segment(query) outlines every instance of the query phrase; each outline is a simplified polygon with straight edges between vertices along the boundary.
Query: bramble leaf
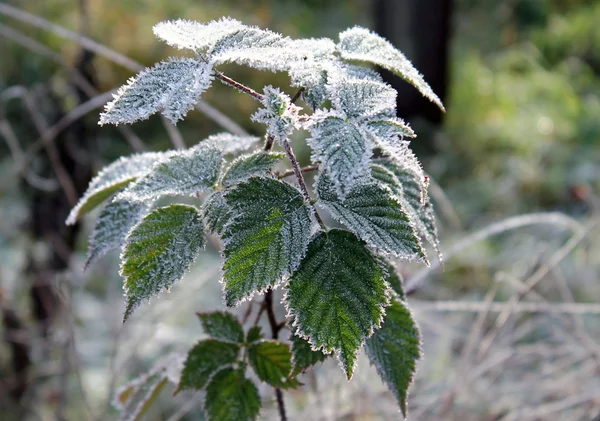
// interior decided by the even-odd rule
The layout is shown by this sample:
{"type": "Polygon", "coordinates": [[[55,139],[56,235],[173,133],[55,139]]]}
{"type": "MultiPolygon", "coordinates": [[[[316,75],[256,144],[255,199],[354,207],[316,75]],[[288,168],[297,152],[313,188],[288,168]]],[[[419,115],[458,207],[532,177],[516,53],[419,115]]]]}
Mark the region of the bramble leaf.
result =
{"type": "Polygon", "coordinates": [[[358,350],[366,339],[380,323],[389,300],[387,287],[379,261],[369,250],[364,243],[348,231],[334,229],[327,232],[321,232],[312,240],[298,270],[290,278],[285,299],[297,333],[308,340],[314,350],[321,350],[325,353],[330,353],[335,350],[346,376],[351,379],[355,367],[358,350]]]}
{"type": "Polygon", "coordinates": [[[170,205],[155,210],[143,218],[141,222],[132,229],[127,237],[121,256],[122,263],[120,272],[124,279],[124,286],[127,304],[124,319],[125,321],[143,300],[147,300],[164,289],[168,289],[176,281],[180,280],[191,265],[204,244],[203,226],[199,212],[196,208],[186,205],[170,205]]]}
{"type": "Polygon", "coordinates": [[[257,387],[253,382],[245,377],[243,371],[239,369],[227,368],[216,373],[208,385],[206,393],[205,406],[209,421],[251,421],[257,419],[260,410],[261,402],[257,387]]]}
{"type": "Polygon", "coordinates": [[[130,185],[122,192],[117,195],[117,200],[125,200],[141,202],[149,200],[155,200],[164,196],[173,196],[180,195],[195,196],[200,192],[214,186],[219,176],[222,164],[222,154],[217,148],[200,144],[190,149],[176,152],[167,158],[156,163],[150,172],[130,185]]]}
{"type": "Polygon", "coordinates": [[[214,147],[221,151],[225,155],[235,155],[242,152],[246,152],[255,147],[260,140],[260,138],[253,136],[245,136],[235,135],[228,133],[219,133],[208,137],[199,143],[199,145],[203,145],[209,147],[214,147]]]}
{"type": "Polygon", "coordinates": [[[340,41],[337,46],[342,58],[349,60],[366,61],[382,67],[400,76],[419,90],[421,94],[440,107],[440,109],[445,110],[441,101],[431,88],[424,80],[422,76],[414,67],[408,59],[389,42],[383,38],[367,29],[357,26],[340,33],[340,41]]]}
{"type": "Polygon", "coordinates": [[[387,283],[388,283],[397,295],[399,299],[404,300],[405,296],[403,288],[404,288],[404,281],[400,273],[396,269],[395,265],[388,260],[384,260],[384,266],[387,273],[385,278],[387,283]]]}
{"type": "Polygon", "coordinates": [[[355,118],[363,120],[383,113],[390,114],[395,114],[397,92],[388,85],[382,82],[366,79],[333,78],[329,86],[329,97],[332,98],[334,106],[344,111],[348,117],[355,118]]]}
{"type": "Polygon", "coordinates": [[[285,156],[285,154],[280,152],[272,152],[258,151],[250,155],[242,156],[234,160],[221,179],[222,184],[226,186],[230,185],[245,179],[253,175],[266,175],[266,172],[272,168],[277,162],[285,156]]]}
{"type": "Polygon", "coordinates": [[[246,339],[246,343],[250,344],[254,342],[258,341],[264,338],[264,336],[262,332],[262,328],[259,326],[253,326],[248,330],[246,339]]]}
{"type": "Polygon", "coordinates": [[[329,356],[320,351],[313,351],[310,344],[305,339],[300,337],[293,333],[290,336],[292,347],[291,346],[293,369],[290,377],[294,377],[305,371],[310,367],[315,365],[323,361],[329,356]]]}
{"type": "Polygon", "coordinates": [[[203,220],[210,232],[222,235],[226,224],[231,218],[231,208],[225,199],[223,191],[217,190],[207,197],[204,203],[203,210],[203,220]]]}
{"type": "Polygon", "coordinates": [[[66,225],[73,225],[80,216],[92,210],[119,190],[139,177],[141,177],[148,173],[156,162],[162,158],[168,157],[171,153],[143,153],[121,158],[106,167],[95,176],[90,183],[87,190],[77,204],[71,211],[66,221],[66,225]]]}
{"type": "Polygon", "coordinates": [[[374,182],[359,184],[349,191],[345,199],[341,199],[333,189],[327,173],[322,173],[317,181],[318,203],[328,209],[333,217],[369,244],[384,253],[389,253],[408,261],[420,261],[427,262],[427,258],[411,221],[407,213],[403,208],[399,200],[384,187],[374,182]]]}
{"type": "Polygon", "coordinates": [[[376,367],[377,371],[382,379],[395,396],[405,418],[407,409],[407,390],[412,382],[416,369],[416,361],[421,358],[420,339],[420,333],[411,313],[402,301],[395,299],[386,310],[386,315],[382,324],[366,342],[366,351],[372,365],[376,367]]]}
{"type": "Polygon", "coordinates": [[[298,125],[298,114],[300,108],[291,103],[291,98],[277,88],[270,86],[265,86],[262,101],[263,107],[253,114],[250,118],[254,121],[267,125],[267,133],[272,136],[281,144],[290,136],[298,125]]]}
{"type": "Polygon", "coordinates": [[[152,206],[152,203],[139,203],[124,201],[115,201],[107,204],[100,213],[95,223],[94,229],[90,235],[88,256],[84,268],[88,267],[102,257],[111,250],[115,248],[121,247],[130,229],[140,221],[144,215],[148,213],[152,206]]]}
{"type": "Polygon", "coordinates": [[[250,346],[248,350],[248,356],[250,364],[260,379],[274,387],[283,388],[295,388],[301,384],[295,379],[290,377],[292,367],[290,347],[288,344],[273,340],[264,340],[250,346]]]}
{"type": "Polygon", "coordinates": [[[191,58],[173,58],[168,61],[158,63],[152,68],[148,68],[138,74],[135,78],[131,78],[128,83],[120,88],[112,101],[105,106],[105,112],[100,115],[100,125],[128,123],[146,119],[155,112],[160,112],[172,122],[175,123],[186,116],[187,112],[193,108],[202,93],[211,86],[212,78],[212,66],[204,62],[191,58]]]}
{"type": "Polygon", "coordinates": [[[313,149],[312,161],[320,161],[320,169],[327,172],[338,195],[344,197],[353,186],[362,178],[369,174],[369,162],[372,155],[372,145],[364,132],[357,126],[338,117],[328,116],[315,124],[311,130],[310,144],[313,149]]]}
{"type": "Polygon", "coordinates": [[[277,283],[284,276],[292,272],[298,265],[305,251],[309,241],[311,228],[310,211],[306,205],[301,194],[296,188],[285,182],[263,177],[252,177],[238,184],[225,194],[226,201],[233,209],[236,216],[226,227],[223,237],[225,241],[223,275],[225,301],[228,306],[233,306],[250,297],[256,292],[261,292],[277,283]]]}
{"type": "Polygon", "coordinates": [[[199,342],[189,350],[181,374],[180,382],[177,388],[177,392],[188,389],[193,389],[200,390],[205,388],[211,378],[218,370],[231,365],[236,361],[239,351],[240,345],[228,342],[224,342],[214,339],[207,339],[199,342]]]}
{"type": "Polygon", "coordinates": [[[224,311],[216,311],[218,312],[204,313],[197,313],[203,328],[206,333],[213,338],[220,340],[241,343],[244,341],[244,334],[242,326],[236,317],[231,313],[224,311]]]}

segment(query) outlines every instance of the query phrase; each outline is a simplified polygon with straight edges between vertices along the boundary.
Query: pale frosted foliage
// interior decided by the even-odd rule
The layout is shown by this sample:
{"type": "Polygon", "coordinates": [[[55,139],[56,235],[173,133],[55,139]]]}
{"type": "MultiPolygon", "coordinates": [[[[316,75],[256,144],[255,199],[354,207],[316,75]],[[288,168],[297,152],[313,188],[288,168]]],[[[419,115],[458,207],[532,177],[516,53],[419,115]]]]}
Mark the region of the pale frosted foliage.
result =
{"type": "Polygon", "coordinates": [[[104,112],[100,117],[100,124],[111,124],[132,123],[139,120],[144,120],[156,112],[160,112],[174,123],[186,116],[187,112],[193,108],[202,93],[211,86],[212,78],[212,69],[210,65],[192,58],[173,58],[141,72],[134,78],[130,79],[127,85],[122,86],[115,96],[113,101],[107,104],[104,112]]]}
{"type": "Polygon", "coordinates": [[[236,343],[242,343],[244,340],[244,334],[242,326],[236,317],[231,313],[224,311],[216,311],[218,312],[204,313],[197,313],[205,333],[213,338],[224,341],[230,341],[236,343]]]}
{"type": "Polygon", "coordinates": [[[280,341],[270,340],[264,340],[254,343],[248,350],[248,359],[257,376],[263,381],[274,387],[285,389],[298,387],[300,384],[295,378],[291,377],[292,361],[292,356],[289,345],[280,341]]]}
{"type": "Polygon", "coordinates": [[[373,136],[374,143],[385,155],[389,157],[392,162],[400,168],[410,171],[418,181],[418,183],[421,187],[422,196],[426,194],[426,178],[420,163],[412,151],[409,146],[410,142],[402,140],[395,136],[387,138],[377,136],[373,136]]]}
{"type": "Polygon", "coordinates": [[[211,135],[200,143],[200,145],[208,146],[217,148],[225,155],[235,155],[239,153],[246,152],[256,147],[257,142],[259,142],[260,138],[255,136],[243,136],[226,133],[218,133],[220,134],[211,135]]]}
{"type": "Polygon", "coordinates": [[[275,138],[281,144],[291,135],[298,125],[298,115],[300,108],[291,103],[291,98],[277,88],[267,85],[264,89],[262,103],[264,106],[251,116],[251,120],[267,125],[267,133],[275,138]]]}
{"type": "Polygon", "coordinates": [[[205,200],[203,210],[203,218],[207,228],[210,232],[222,235],[226,224],[231,219],[232,213],[231,215],[232,210],[224,197],[224,192],[219,190],[214,192],[205,200]]]}
{"type": "Polygon", "coordinates": [[[327,172],[335,190],[343,198],[357,182],[369,174],[369,162],[372,155],[372,147],[371,142],[364,131],[358,126],[346,121],[342,118],[331,116],[323,119],[312,127],[309,141],[313,150],[312,159],[320,163],[320,169],[327,172]]]}
{"type": "Polygon", "coordinates": [[[395,73],[417,88],[423,95],[444,110],[442,102],[407,58],[390,43],[383,38],[367,29],[363,28],[357,26],[340,33],[340,41],[337,48],[343,58],[349,60],[365,61],[375,64],[395,73]]]}
{"type": "Polygon", "coordinates": [[[366,342],[366,351],[371,363],[375,366],[380,376],[395,396],[405,418],[407,413],[407,390],[412,382],[416,369],[416,361],[421,358],[420,339],[420,333],[411,313],[402,301],[394,299],[392,303],[386,310],[386,315],[382,324],[366,342]]]}
{"type": "Polygon", "coordinates": [[[258,151],[250,155],[242,156],[234,160],[221,179],[221,183],[225,186],[230,185],[245,179],[253,175],[264,175],[281,159],[286,155],[280,152],[272,152],[258,151]]]}
{"type": "Polygon", "coordinates": [[[389,299],[383,272],[378,260],[369,250],[364,243],[348,231],[334,229],[327,232],[320,232],[311,242],[299,268],[291,277],[288,283],[286,297],[289,313],[297,330],[297,334],[307,339],[315,351],[322,350],[325,354],[335,351],[348,380],[352,377],[358,351],[365,340],[381,322],[389,299]]]}
{"type": "Polygon", "coordinates": [[[301,61],[295,64],[289,71],[292,86],[305,88],[302,94],[303,98],[312,109],[316,109],[327,99],[327,91],[326,87],[328,71],[331,66],[329,62],[318,60],[311,60],[309,61],[301,61]]]}
{"type": "Polygon", "coordinates": [[[231,366],[236,360],[238,356],[240,347],[237,343],[225,342],[214,339],[209,339],[198,342],[188,352],[181,374],[181,378],[177,390],[178,391],[189,389],[201,390],[205,388],[213,375],[219,370],[227,366],[231,366]]]}
{"type": "Polygon", "coordinates": [[[77,204],[71,211],[66,221],[66,225],[73,225],[80,216],[92,210],[102,202],[110,197],[116,192],[139,177],[141,177],[148,173],[155,163],[159,160],[168,157],[171,153],[142,153],[120,158],[99,172],[99,174],[93,178],[84,194],[77,204]]]}
{"type": "Polygon", "coordinates": [[[226,193],[225,198],[234,211],[235,218],[227,225],[223,236],[225,241],[223,275],[225,301],[228,306],[233,306],[250,297],[257,292],[263,292],[266,288],[271,287],[297,267],[308,245],[311,229],[310,210],[305,203],[300,192],[288,183],[270,178],[251,177],[226,193]]]}
{"type": "Polygon", "coordinates": [[[86,268],[93,263],[102,257],[111,250],[120,247],[123,243],[130,229],[140,221],[144,215],[148,213],[151,207],[152,203],[138,203],[126,201],[115,201],[107,204],[98,217],[89,239],[88,256],[85,265],[86,268]]]}
{"type": "Polygon", "coordinates": [[[196,208],[186,205],[171,205],[154,210],[149,214],[137,225],[132,229],[127,237],[121,256],[121,274],[124,279],[124,287],[126,298],[126,309],[124,319],[126,320],[139,305],[161,291],[170,288],[173,283],[181,279],[193,262],[204,243],[203,226],[199,212],[196,208]]]}
{"type": "Polygon", "coordinates": [[[416,137],[416,135],[410,126],[401,119],[396,117],[382,116],[379,118],[376,117],[367,122],[366,126],[369,131],[379,138],[390,139],[394,139],[406,137],[416,137]]]}
{"type": "Polygon", "coordinates": [[[179,195],[190,196],[195,196],[200,192],[214,186],[218,179],[222,164],[222,153],[216,148],[201,143],[190,149],[179,151],[156,163],[150,172],[130,185],[122,192],[117,195],[117,200],[141,201],[154,200],[164,196],[175,196],[179,195]]]}
{"type": "Polygon", "coordinates": [[[396,91],[388,85],[379,81],[368,79],[349,78],[341,73],[337,73],[329,79],[328,88],[328,95],[332,100],[334,107],[340,109],[349,117],[364,120],[375,115],[385,113],[394,115],[396,107],[396,91]]]}
{"type": "Polygon", "coordinates": [[[375,182],[366,182],[357,185],[342,199],[336,194],[326,173],[322,173],[317,181],[318,203],[328,209],[333,217],[344,225],[368,244],[383,253],[390,254],[407,261],[416,261],[427,262],[425,254],[408,213],[403,207],[398,199],[386,188],[375,182]]]}
{"type": "Polygon", "coordinates": [[[260,411],[261,402],[257,387],[253,382],[245,377],[242,369],[226,368],[216,373],[207,388],[205,402],[205,409],[208,421],[252,421],[257,419],[260,411]]]}

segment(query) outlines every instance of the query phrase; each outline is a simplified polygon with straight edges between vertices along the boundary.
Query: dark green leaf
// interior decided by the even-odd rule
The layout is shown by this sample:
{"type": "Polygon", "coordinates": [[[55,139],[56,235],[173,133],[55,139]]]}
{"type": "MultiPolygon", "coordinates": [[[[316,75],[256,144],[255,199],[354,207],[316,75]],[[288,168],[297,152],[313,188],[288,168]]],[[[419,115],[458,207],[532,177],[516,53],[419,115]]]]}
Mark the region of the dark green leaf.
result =
{"type": "Polygon", "coordinates": [[[217,372],[210,382],[207,389],[206,394],[205,406],[209,421],[251,421],[257,419],[260,409],[261,403],[257,388],[253,382],[245,377],[243,371],[230,368],[227,368],[217,372]]]}
{"type": "Polygon", "coordinates": [[[259,151],[249,155],[240,157],[233,161],[231,165],[222,177],[222,185],[230,185],[245,179],[253,175],[264,175],[286,154],[278,152],[271,152],[259,151]]]}
{"type": "Polygon", "coordinates": [[[231,218],[231,209],[224,197],[224,192],[219,190],[214,192],[205,200],[203,208],[203,216],[205,224],[210,231],[219,235],[223,234],[225,225],[228,223],[231,218]]]}
{"type": "Polygon", "coordinates": [[[261,327],[259,326],[254,326],[249,329],[247,334],[246,343],[250,344],[264,338],[261,327]]]}
{"type": "Polygon", "coordinates": [[[396,269],[395,265],[388,261],[384,261],[384,265],[387,273],[386,280],[391,287],[401,300],[404,300],[405,297],[403,288],[404,282],[400,274],[396,269]]]}
{"type": "Polygon", "coordinates": [[[234,315],[225,311],[216,311],[218,312],[206,313],[197,313],[203,328],[206,333],[213,338],[226,341],[231,341],[237,343],[242,343],[244,340],[244,334],[242,326],[234,315]]]}
{"type": "Polygon", "coordinates": [[[323,361],[329,356],[320,351],[313,351],[310,344],[305,339],[293,334],[291,336],[292,347],[291,347],[293,367],[292,374],[291,376],[294,377],[305,371],[310,367],[315,365],[323,361]]]}
{"type": "Polygon", "coordinates": [[[288,379],[292,367],[290,347],[287,343],[271,340],[265,340],[254,344],[248,350],[248,357],[251,365],[259,378],[272,386],[282,388],[293,388],[299,386],[299,382],[295,379],[288,379]]]}

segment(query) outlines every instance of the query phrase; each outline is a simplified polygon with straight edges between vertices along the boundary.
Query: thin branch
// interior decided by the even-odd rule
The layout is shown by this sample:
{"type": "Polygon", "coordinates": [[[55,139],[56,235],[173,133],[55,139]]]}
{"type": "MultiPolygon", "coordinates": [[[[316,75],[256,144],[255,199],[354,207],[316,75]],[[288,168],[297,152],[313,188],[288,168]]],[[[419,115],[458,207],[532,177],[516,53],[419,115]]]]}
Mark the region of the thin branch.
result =
{"type": "Polygon", "coordinates": [[[303,87],[301,87],[291,99],[291,103],[294,104],[300,97],[303,92],[304,92],[305,88],[303,87]]]}
{"type": "MultiPolygon", "coordinates": [[[[271,329],[272,333],[272,338],[277,339],[281,327],[277,320],[274,312],[273,301],[273,290],[269,289],[265,294],[264,299],[264,308],[266,309],[267,315],[271,329]]],[[[287,421],[287,418],[284,400],[282,391],[278,388],[275,388],[275,392],[280,416],[281,421],[287,421]]]]}
{"type": "MultiPolygon", "coordinates": [[[[317,165],[311,165],[300,168],[300,170],[302,173],[315,171],[318,170],[319,166],[317,165]]],[[[295,174],[295,170],[291,169],[278,174],[278,178],[281,179],[295,174]]]]}
{"type": "Polygon", "coordinates": [[[263,101],[263,95],[257,92],[251,88],[244,85],[236,81],[220,72],[216,72],[216,76],[220,81],[237,89],[238,90],[251,96],[259,101],[263,101]]]}

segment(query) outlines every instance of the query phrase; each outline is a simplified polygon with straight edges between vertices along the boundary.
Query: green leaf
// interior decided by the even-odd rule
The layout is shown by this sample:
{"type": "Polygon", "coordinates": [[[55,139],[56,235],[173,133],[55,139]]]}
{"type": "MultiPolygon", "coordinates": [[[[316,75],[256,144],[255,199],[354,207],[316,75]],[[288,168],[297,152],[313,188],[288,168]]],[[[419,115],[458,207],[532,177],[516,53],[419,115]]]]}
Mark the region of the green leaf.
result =
{"type": "Polygon", "coordinates": [[[395,265],[385,259],[384,265],[387,273],[386,278],[385,278],[387,282],[402,301],[405,299],[405,296],[403,288],[404,286],[404,281],[402,277],[396,269],[395,265]]]}
{"type": "Polygon", "coordinates": [[[227,226],[224,234],[225,246],[224,253],[225,257],[223,279],[226,305],[233,306],[250,297],[256,292],[261,292],[274,285],[284,276],[292,272],[298,265],[305,251],[309,241],[311,228],[310,211],[304,201],[301,193],[296,188],[285,182],[269,178],[253,177],[235,186],[225,194],[226,201],[233,209],[236,216],[227,226]]]}
{"type": "Polygon", "coordinates": [[[358,351],[364,341],[380,323],[389,300],[387,287],[379,261],[369,250],[365,244],[348,231],[334,229],[326,233],[322,231],[312,240],[298,270],[292,275],[288,284],[286,298],[297,334],[307,339],[314,350],[322,350],[325,354],[335,351],[349,380],[352,376],[358,351]]]}
{"type": "Polygon", "coordinates": [[[247,334],[246,341],[247,344],[251,344],[264,338],[264,336],[262,332],[262,328],[259,326],[254,326],[249,329],[247,334]]]}
{"type": "Polygon", "coordinates": [[[106,105],[105,112],[100,115],[100,124],[113,124],[132,123],[139,120],[144,120],[156,112],[160,112],[174,123],[185,117],[188,111],[192,109],[197,102],[202,92],[209,88],[213,78],[211,64],[192,58],[173,58],[167,61],[156,64],[153,68],[148,68],[129,80],[128,84],[121,87],[115,96],[114,100],[106,105]]]}
{"type": "Polygon", "coordinates": [[[229,342],[223,342],[213,339],[207,339],[199,342],[189,350],[181,375],[180,383],[177,388],[177,392],[188,389],[194,389],[199,390],[204,389],[213,374],[224,367],[232,365],[236,360],[239,352],[240,346],[229,342]]]}
{"type": "Polygon", "coordinates": [[[177,152],[155,164],[149,173],[132,184],[116,197],[120,200],[141,201],[155,200],[161,197],[181,195],[188,196],[195,196],[200,192],[214,186],[219,176],[222,164],[222,153],[215,147],[200,144],[190,149],[177,152]]]}
{"type": "Polygon", "coordinates": [[[198,144],[218,148],[224,155],[235,155],[242,152],[246,152],[255,147],[260,140],[260,138],[255,136],[245,136],[235,135],[225,132],[209,136],[198,144]]]}
{"type": "Polygon", "coordinates": [[[257,419],[261,405],[260,397],[256,385],[250,380],[245,377],[242,370],[228,368],[220,371],[213,377],[207,389],[206,393],[205,406],[209,421],[251,421],[257,419]]]}
{"type": "Polygon", "coordinates": [[[299,122],[299,118],[298,114],[301,108],[293,104],[290,97],[286,94],[281,92],[279,88],[275,88],[269,85],[264,87],[263,94],[261,102],[264,106],[251,116],[252,121],[267,125],[267,133],[282,145],[285,140],[287,140],[297,127],[299,122]]]}
{"type": "Polygon", "coordinates": [[[174,282],[182,278],[193,262],[204,243],[203,225],[198,210],[192,206],[182,205],[171,205],[154,210],[132,229],[126,240],[121,257],[121,274],[125,280],[124,285],[127,304],[124,319],[126,320],[142,301],[147,300],[164,289],[168,289],[174,282]]]}
{"type": "Polygon", "coordinates": [[[320,163],[320,169],[328,173],[336,192],[342,197],[346,195],[350,189],[369,173],[369,162],[372,155],[372,147],[371,142],[364,132],[357,126],[338,117],[327,116],[316,123],[311,130],[310,144],[313,149],[312,160],[320,163]]]}
{"type": "Polygon", "coordinates": [[[292,348],[291,346],[293,368],[291,376],[292,378],[306,371],[307,369],[323,361],[329,356],[320,351],[313,351],[310,344],[305,339],[294,334],[291,334],[290,340],[291,338],[292,348]]]}
{"type": "Polygon", "coordinates": [[[416,369],[416,361],[421,358],[420,339],[420,333],[411,313],[403,302],[395,299],[386,310],[386,316],[381,326],[366,342],[366,351],[371,363],[375,366],[381,378],[387,385],[397,399],[403,414],[406,418],[407,402],[407,390],[412,382],[416,369]]]}
{"type": "Polygon", "coordinates": [[[232,214],[231,208],[225,199],[223,191],[215,191],[205,200],[203,210],[203,219],[210,232],[222,235],[224,231],[224,227],[231,218],[232,214]]]}
{"type": "Polygon", "coordinates": [[[105,255],[106,253],[115,248],[121,247],[130,229],[140,221],[144,215],[148,213],[152,205],[147,203],[134,203],[126,201],[116,201],[106,205],[99,215],[89,239],[89,247],[88,256],[85,265],[86,270],[93,263],[105,255]]]}
{"type": "Polygon", "coordinates": [[[289,345],[285,343],[273,340],[264,340],[249,346],[248,353],[249,362],[259,378],[274,387],[283,388],[293,388],[297,387],[301,384],[294,378],[287,378],[291,375],[292,364],[291,360],[292,356],[289,345]]]}
{"type": "Polygon", "coordinates": [[[343,59],[349,60],[366,61],[382,67],[400,76],[419,90],[421,94],[437,105],[444,111],[445,110],[441,101],[431,88],[424,80],[422,76],[414,67],[408,59],[389,42],[383,38],[367,29],[357,26],[340,33],[340,41],[337,48],[343,59]]]}
{"type": "Polygon", "coordinates": [[[244,340],[244,334],[242,326],[236,317],[231,313],[224,311],[216,311],[218,312],[204,313],[197,313],[205,332],[210,336],[216,339],[238,343],[242,343],[244,340]]]}
{"type": "Polygon", "coordinates": [[[142,153],[119,159],[103,169],[97,176],[92,179],[87,190],[77,204],[71,211],[66,221],[66,225],[73,225],[79,217],[91,211],[101,203],[110,197],[116,192],[139,177],[141,177],[148,173],[154,164],[160,159],[169,155],[171,153],[142,153]]]}
{"type": "Polygon", "coordinates": [[[242,156],[234,160],[222,178],[222,184],[226,186],[233,184],[254,175],[264,175],[281,159],[286,155],[280,152],[272,152],[258,151],[250,155],[242,156]]]}
{"type": "Polygon", "coordinates": [[[340,198],[333,189],[327,174],[321,174],[317,183],[319,203],[328,209],[333,217],[369,244],[384,253],[389,253],[406,260],[427,262],[426,256],[410,219],[399,200],[384,187],[374,182],[369,182],[355,186],[344,199],[340,198]]]}

